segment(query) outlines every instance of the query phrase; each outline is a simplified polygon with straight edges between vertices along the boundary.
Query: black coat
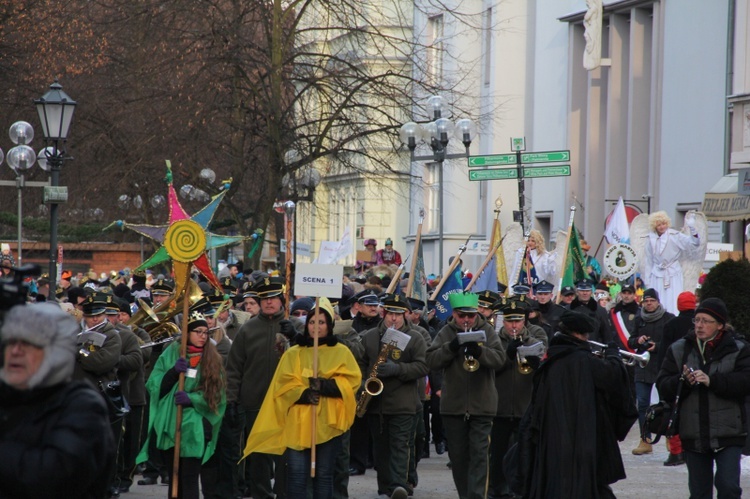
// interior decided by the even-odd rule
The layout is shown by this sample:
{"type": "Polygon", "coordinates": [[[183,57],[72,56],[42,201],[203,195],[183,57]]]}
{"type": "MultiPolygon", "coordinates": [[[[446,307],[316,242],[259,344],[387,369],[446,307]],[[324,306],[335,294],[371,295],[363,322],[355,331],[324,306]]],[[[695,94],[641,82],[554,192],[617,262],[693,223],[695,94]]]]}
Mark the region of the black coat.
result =
{"type": "Polygon", "coordinates": [[[614,339],[614,333],[610,327],[609,318],[606,310],[598,304],[594,298],[590,298],[587,302],[582,302],[576,297],[570,305],[569,310],[585,314],[594,319],[598,325],[597,329],[589,335],[589,339],[600,343],[607,344],[614,339]]]}
{"type": "Polygon", "coordinates": [[[521,481],[525,485],[524,498],[598,498],[602,487],[626,478],[618,442],[624,438],[637,417],[634,400],[625,368],[619,357],[601,358],[593,355],[588,344],[559,333],[553,337],[547,357],[535,374],[532,401],[521,425],[520,445],[521,481]]]}
{"type": "Polygon", "coordinates": [[[66,384],[26,391],[15,390],[4,383],[0,383],[0,481],[0,498],[76,498],[81,499],[105,497],[114,463],[115,449],[106,406],[97,390],[84,381],[75,381],[66,384]]]}
{"type": "Polygon", "coordinates": [[[693,319],[695,315],[695,310],[689,310],[687,311],[681,311],[679,315],[669,320],[664,326],[662,338],[662,344],[658,352],[657,361],[657,365],[661,367],[667,352],[672,344],[678,340],[686,336],[693,328],[693,319]]]}

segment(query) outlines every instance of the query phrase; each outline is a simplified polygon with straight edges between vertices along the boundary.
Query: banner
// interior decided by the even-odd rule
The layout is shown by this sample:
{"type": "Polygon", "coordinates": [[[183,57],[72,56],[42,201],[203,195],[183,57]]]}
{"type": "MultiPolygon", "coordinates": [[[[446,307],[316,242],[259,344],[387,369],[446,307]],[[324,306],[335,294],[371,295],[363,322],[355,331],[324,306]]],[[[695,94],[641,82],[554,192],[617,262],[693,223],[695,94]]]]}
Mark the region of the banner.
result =
{"type": "Polygon", "coordinates": [[[413,268],[413,284],[410,293],[410,297],[415,298],[427,303],[429,296],[427,292],[427,280],[424,265],[424,260],[423,256],[422,245],[420,244],[417,250],[416,262],[413,268]]]}
{"type": "Polygon", "coordinates": [[[622,197],[620,197],[614,209],[608,218],[604,234],[607,241],[610,244],[622,243],[629,244],[630,240],[629,231],[629,226],[626,211],[622,197]]]}
{"type": "Polygon", "coordinates": [[[344,232],[340,241],[322,241],[319,249],[318,256],[313,263],[326,264],[334,264],[351,253],[351,240],[349,227],[344,228],[344,232]]]}
{"type": "Polygon", "coordinates": [[[576,282],[587,277],[585,270],[586,263],[586,256],[581,247],[577,229],[572,222],[567,248],[568,252],[565,259],[565,266],[562,278],[561,287],[566,286],[574,286],[576,282]]]}
{"type": "Polygon", "coordinates": [[[436,307],[436,315],[440,320],[445,321],[452,313],[452,308],[449,302],[448,298],[450,294],[463,292],[464,286],[460,269],[456,269],[452,275],[447,279],[438,297],[436,307]]]}

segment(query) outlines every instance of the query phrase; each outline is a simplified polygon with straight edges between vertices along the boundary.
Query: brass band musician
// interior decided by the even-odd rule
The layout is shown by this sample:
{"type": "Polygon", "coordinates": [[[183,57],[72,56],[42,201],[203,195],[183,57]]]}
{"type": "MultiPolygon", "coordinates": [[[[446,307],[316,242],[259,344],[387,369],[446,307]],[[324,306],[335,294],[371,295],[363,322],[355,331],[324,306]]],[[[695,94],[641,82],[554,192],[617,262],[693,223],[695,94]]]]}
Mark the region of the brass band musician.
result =
{"type": "Polygon", "coordinates": [[[548,335],[542,327],[528,323],[530,308],[526,294],[511,298],[504,298],[495,303],[494,309],[502,313],[502,326],[499,332],[499,340],[508,357],[508,361],[502,368],[495,371],[495,385],[498,396],[497,411],[493,421],[490,450],[490,497],[510,497],[510,490],[503,469],[503,459],[510,445],[517,438],[520,421],[529,404],[533,386],[533,373],[538,367],[542,356],[524,356],[518,353],[519,346],[529,346],[541,342],[545,353],[548,343],[548,335]]]}
{"type": "Polygon", "coordinates": [[[430,369],[445,369],[440,406],[455,485],[461,499],[485,498],[487,494],[487,478],[489,437],[497,406],[497,393],[494,386],[495,370],[503,368],[507,358],[494,327],[478,312],[478,294],[460,292],[449,295],[449,301],[453,311],[452,316],[438,334],[428,350],[427,358],[430,369]]]}

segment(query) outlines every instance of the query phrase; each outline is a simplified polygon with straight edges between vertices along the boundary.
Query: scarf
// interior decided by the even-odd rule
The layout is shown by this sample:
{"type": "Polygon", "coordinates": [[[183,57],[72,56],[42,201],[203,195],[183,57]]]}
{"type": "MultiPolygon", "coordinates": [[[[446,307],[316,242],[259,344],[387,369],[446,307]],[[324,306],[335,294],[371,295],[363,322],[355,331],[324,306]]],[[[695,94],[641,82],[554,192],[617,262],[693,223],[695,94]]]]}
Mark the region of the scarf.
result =
{"type": "Polygon", "coordinates": [[[187,345],[187,355],[190,367],[192,368],[196,368],[200,362],[203,351],[202,346],[201,348],[191,345],[187,345]]]}
{"type": "Polygon", "coordinates": [[[660,320],[666,311],[660,303],[657,308],[654,312],[648,312],[644,310],[646,309],[641,308],[641,316],[645,322],[654,322],[660,320]]]}
{"type": "Polygon", "coordinates": [[[719,330],[717,334],[711,339],[705,342],[700,340],[696,338],[699,349],[704,362],[711,357],[718,344],[721,340],[723,336],[724,330],[719,330]]]}

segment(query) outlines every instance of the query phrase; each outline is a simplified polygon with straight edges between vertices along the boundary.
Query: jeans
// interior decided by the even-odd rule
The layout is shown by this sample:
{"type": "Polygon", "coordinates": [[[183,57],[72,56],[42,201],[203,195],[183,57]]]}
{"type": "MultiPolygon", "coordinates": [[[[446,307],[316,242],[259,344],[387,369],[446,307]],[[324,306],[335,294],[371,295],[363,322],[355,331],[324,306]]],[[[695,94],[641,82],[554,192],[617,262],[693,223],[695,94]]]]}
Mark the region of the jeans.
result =
{"type": "Polygon", "coordinates": [[[740,486],[740,461],[742,448],[738,446],[730,446],[714,452],[702,453],[685,451],[685,456],[689,477],[689,483],[690,499],[711,499],[713,495],[713,486],[716,486],[718,499],[733,499],[742,497],[742,490],[740,486]],[[714,475],[713,469],[714,461],[716,465],[716,471],[714,475]]]}
{"type": "Polygon", "coordinates": [[[341,449],[341,435],[316,446],[316,459],[315,478],[310,478],[311,454],[310,448],[299,451],[288,448],[286,452],[287,467],[286,496],[291,499],[307,497],[307,491],[311,488],[313,492],[312,499],[331,499],[333,495],[333,481],[335,460],[341,449]]]}
{"type": "MultiPolygon", "coordinates": [[[[650,405],[651,395],[653,384],[637,381],[635,383],[638,412],[639,427],[643,434],[643,427],[647,410],[650,405]]],[[[646,439],[651,437],[650,433],[645,435],[646,439]]]]}

